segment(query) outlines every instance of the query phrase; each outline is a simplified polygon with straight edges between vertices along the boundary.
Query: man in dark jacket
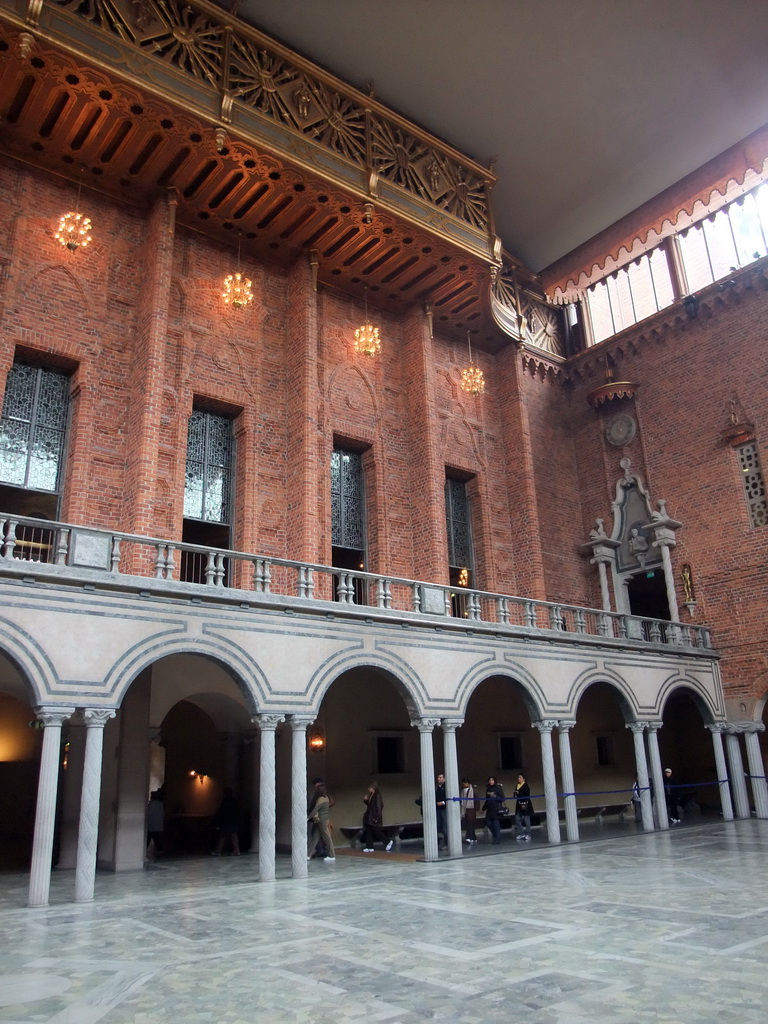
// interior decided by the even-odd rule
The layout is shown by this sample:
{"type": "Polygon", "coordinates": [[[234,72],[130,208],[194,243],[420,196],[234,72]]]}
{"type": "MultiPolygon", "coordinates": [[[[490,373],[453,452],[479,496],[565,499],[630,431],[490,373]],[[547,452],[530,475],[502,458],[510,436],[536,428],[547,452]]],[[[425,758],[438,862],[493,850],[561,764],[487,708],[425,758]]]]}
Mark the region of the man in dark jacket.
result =
{"type": "Polygon", "coordinates": [[[447,849],[448,845],[447,840],[447,813],[446,782],[444,774],[440,773],[437,777],[435,796],[436,800],[436,812],[438,843],[440,849],[447,849]]]}

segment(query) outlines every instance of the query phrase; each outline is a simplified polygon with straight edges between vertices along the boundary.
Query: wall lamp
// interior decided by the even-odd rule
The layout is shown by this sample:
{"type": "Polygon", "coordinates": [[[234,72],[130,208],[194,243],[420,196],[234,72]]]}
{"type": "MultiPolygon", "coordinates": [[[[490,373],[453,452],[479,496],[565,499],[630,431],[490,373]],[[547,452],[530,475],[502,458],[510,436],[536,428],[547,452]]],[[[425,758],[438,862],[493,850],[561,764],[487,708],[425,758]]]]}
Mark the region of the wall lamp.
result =
{"type": "Polygon", "coordinates": [[[205,772],[198,771],[194,770],[190,770],[188,773],[189,777],[193,778],[197,778],[201,785],[203,784],[205,779],[209,777],[205,772]]]}
{"type": "Polygon", "coordinates": [[[312,751],[319,752],[325,748],[325,737],[322,731],[318,729],[310,730],[309,737],[309,746],[312,751]]]}

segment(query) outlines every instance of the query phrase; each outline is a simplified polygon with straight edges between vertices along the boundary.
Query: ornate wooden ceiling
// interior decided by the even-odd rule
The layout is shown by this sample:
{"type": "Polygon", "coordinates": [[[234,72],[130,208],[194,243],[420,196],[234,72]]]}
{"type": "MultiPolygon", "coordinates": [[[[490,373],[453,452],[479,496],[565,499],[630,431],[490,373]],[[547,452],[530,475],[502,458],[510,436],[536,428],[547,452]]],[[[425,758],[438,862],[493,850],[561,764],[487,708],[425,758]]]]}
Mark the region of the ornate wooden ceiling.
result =
{"type": "MultiPolygon", "coordinates": [[[[250,62],[225,57],[236,50],[231,18],[223,46],[213,47],[210,20],[194,33],[193,8],[172,3],[84,2],[30,0],[23,26],[15,11],[23,0],[0,0],[0,112],[3,148],[14,157],[65,176],[133,204],[146,206],[161,190],[175,189],[179,199],[177,218],[180,224],[234,244],[241,237],[244,250],[287,266],[302,252],[315,252],[322,284],[361,295],[367,286],[371,303],[399,313],[416,303],[432,303],[436,330],[465,341],[469,329],[475,345],[493,351],[509,343],[522,319],[497,314],[515,298],[500,274],[491,300],[491,278],[502,259],[486,203],[493,176],[348,88],[341,97],[337,81],[272,44],[268,54],[263,39],[250,40],[250,62]],[[111,12],[111,35],[126,35],[127,13],[115,22],[115,10],[132,11],[134,39],[121,39],[122,60],[84,59],[77,18],[87,17],[89,32],[104,33],[105,11],[111,12]],[[214,88],[214,72],[191,59],[196,52],[226,68],[225,83],[214,88]],[[209,93],[186,95],[191,83],[205,86],[209,93]],[[367,104],[357,121],[352,101],[367,104]],[[163,77],[169,64],[176,77],[169,84],[163,77]],[[362,133],[341,131],[360,123],[362,133]],[[157,75],[152,61],[165,61],[157,75]]],[[[539,291],[534,277],[517,264],[516,274],[530,290],[539,291]]]]}

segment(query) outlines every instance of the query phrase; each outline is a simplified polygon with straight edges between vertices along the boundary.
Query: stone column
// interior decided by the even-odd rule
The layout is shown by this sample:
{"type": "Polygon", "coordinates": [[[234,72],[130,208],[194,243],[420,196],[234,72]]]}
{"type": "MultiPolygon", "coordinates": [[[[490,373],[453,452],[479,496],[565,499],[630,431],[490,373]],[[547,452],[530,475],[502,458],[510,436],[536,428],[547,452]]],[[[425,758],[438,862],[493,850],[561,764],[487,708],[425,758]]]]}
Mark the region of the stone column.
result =
{"type": "Polygon", "coordinates": [[[275,714],[260,714],[252,720],[258,725],[260,732],[259,819],[259,881],[273,881],[275,876],[276,806],[275,789],[275,777],[276,729],[278,724],[284,720],[284,716],[275,714]]]}
{"type": "Polygon", "coordinates": [[[60,707],[40,706],[35,709],[38,720],[42,722],[44,727],[37,800],[28,901],[30,907],[47,906],[49,896],[59,771],[62,723],[76,711],[73,707],[60,707]]]}
{"type": "Polygon", "coordinates": [[[723,722],[718,722],[707,726],[712,735],[723,820],[732,821],[734,816],[725,757],[722,740],[722,734],[727,730],[727,724],[723,722]]]}
{"type": "Polygon", "coordinates": [[[743,764],[737,730],[733,726],[729,726],[726,733],[726,746],[730,771],[729,771],[735,807],[735,816],[740,819],[749,818],[751,814],[744,776],[743,764]]]}
{"type": "Polygon", "coordinates": [[[59,834],[57,870],[75,869],[77,856],[78,830],[85,750],[86,728],[76,715],[68,725],[67,734],[69,745],[67,755],[67,767],[61,778],[62,787],[59,803],[59,834]]]}
{"type": "Polygon", "coordinates": [[[314,716],[304,716],[291,714],[288,718],[292,733],[291,758],[291,852],[293,877],[304,878],[308,875],[307,860],[308,823],[307,818],[307,764],[306,729],[314,720],[314,716]]]}
{"type": "Polygon", "coordinates": [[[432,737],[433,729],[440,724],[440,718],[417,718],[410,723],[418,729],[420,742],[421,791],[425,860],[435,862],[438,858],[438,845],[435,796],[435,776],[432,737]]]}
{"type": "Polygon", "coordinates": [[[654,826],[652,804],[648,784],[648,771],[644,740],[645,722],[634,722],[627,724],[633,735],[637,778],[640,789],[642,821],[643,828],[648,831],[654,831],[654,826]]]}
{"type": "Polygon", "coordinates": [[[561,841],[556,779],[552,743],[552,730],[557,726],[557,721],[551,720],[543,720],[532,724],[540,733],[543,772],[544,780],[547,836],[549,842],[555,844],[561,841]]]}
{"type": "Polygon", "coordinates": [[[251,788],[251,795],[250,818],[251,832],[250,849],[251,853],[257,852],[259,848],[259,785],[260,771],[259,760],[260,736],[257,729],[248,738],[248,745],[250,758],[251,788]]]}
{"type": "Polygon", "coordinates": [[[461,805],[458,799],[460,792],[456,738],[456,729],[464,723],[462,719],[443,719],[442,724],[444,744],[444,759],[446,778],[446,786],[447,804],[446,809],[449,852],[450,856],[455,857],[462,855],[461,821],[461,805]]]}
{"type": "Polygon", "coordinates": [[[753,799],[757,818],[768,818],[768,789],[766,785],[765,772],[758,737],[758,732],[764,729],[763,723],[745,724],[744,732],[753,799]]]}
{"type": "Polygon", "coordinates": [[[651,523],[649,525],[653,532],[654,536],[653,546],[660,550],[665,578],[666,591],[671,619],[675,623],[680,621],[673,571],[671,562],[670,549],[676,546],[675,532],[683,525],[667,515],[665,499],[659,499],[657,503],[660,511],[652,513],[651,523]]]}
{"type": "MultiPolygon", "coordinates": [[[[611,539],[605,532],[603,519],[597,519],[595,528],[590,531],[590,541],[580,546],[585,553],[591,551],[593,556],[590,560],[590,564],[596,564],[598,568],[601,592],[602,608],[609,613],[612,609],[608,582],[608,567],[610,567],[613,580],[616,588],[616,550],[620,545],[620,541],[611,539]]],[[[621,607],[616,609],[622,611],[621,607]]]]}
{"type": "Polygon", "coordinates": [[[575,725],[575,721],[560,720],[558,724],[558,732],[561,768],[567,839],[574,842],[579,841],[579,834],[574,779],[570,743],[569,730],[575,725]]]}
{"type": "Polygon", "coordinates": [[[101,781],[104,726],[117,713],[112,709],[85,708],[82,713],[86,728],[86,739],[80,811],[75,879],[75,902],[91,902],[94,897],[101,781]]]}
{"type": "Polygon", "coordinates": [[[657,827],[662,830],[669,828],[667,809],[664,788],[664,780],[658,741],[658,731],[663,724],[659,721],[647,722],[647,740],[650,759],[650,772],[653,788],[653,796],[652,803],[657,827]]]}

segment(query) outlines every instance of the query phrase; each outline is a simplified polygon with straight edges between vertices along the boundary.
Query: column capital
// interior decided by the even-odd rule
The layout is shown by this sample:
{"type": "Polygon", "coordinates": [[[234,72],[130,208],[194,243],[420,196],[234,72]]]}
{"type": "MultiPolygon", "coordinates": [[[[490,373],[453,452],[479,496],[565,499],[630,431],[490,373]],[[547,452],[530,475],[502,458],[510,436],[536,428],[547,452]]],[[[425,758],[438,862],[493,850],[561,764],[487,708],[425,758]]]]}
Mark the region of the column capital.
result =
{"type": "Polygon", "coordinates": [[[441,725],[444,732],[451,732],[462,726],[464,723],[464,719],[454,718],[445,718],[441,720],[441,725]]]}
{"type": "Polygon", "coordinates": [[[102,708],[81,708],[81,713],[83,720],[88,727],[104,728],[107,721],[115,717],[116,713],[116,709],[102,708]]]}
{"type": "Polygon", "coordinates": [[[751,734],[763,732],[765,729],[764,723],[757,721],[749,721],[740,723],[740,728],[743,733],[747,734],[751,734]]]}
{"type": "Polygon", "coordinates": [[[292,714],[288,716],[288,723],[293,731],[297,731],[306,730],[315,720],[315,716],[311,715],[292,714]]]}
{"type": "Polygon", "coordinates": [[[635,721],[637,722],[626,723],[626,728],[628,728],[634,735],[638,734],[642,734],[646,729],[647,723],[645,722],[635,721]]]}
{"type": "Polygon", "coordinates": [[[432,733],[433,729],[441,724],[441,719],[437,718],[428,718],[415,718],[411,719],[411,726],[417,728],[420,733],[428,732],[432,733]]]}
{"type": "Polygon", "coordinates": [[[663,720],[650,720],[645,723],[646,728],[649,733],[654,733],[659,731],[663,726],[663,720]]]}
{"type": "Polygon", "coordinates": [[[252,717],[252,722],[257,725],[260,731],[276,731],[277,725],[285,721],[285,715],[277,714],[267,713],[265,714],[259,714],[252,717]]]}
{"type": "Polygon", "coordinates": [[[562,719],[557,722],[557,727],[560,732],[567,732],[576,725],[576,721],[568,719],[562,719]]]}
{"type": "Polygon", "coordinates": [[[45,726],[61,726],[65,720],[69,719],[74,714],[76,709],[73,707],[62,707],[45,705],[41,705],[34,708],[37,719],[45,726]]]}
{"type": "Polygon", "coordinates": [[[541,733],[551,733],[558,724],[558,720],[542,720],[532,723],[534,728],[536,728],[541,733]]]}
{"type": "Polygon", "coordinates": [[[722,734],[728,731],[728,723],[723,721],[718,722],[710,723],[705,726],[711,733],[716,734],[714,733],[722,734]]]}

